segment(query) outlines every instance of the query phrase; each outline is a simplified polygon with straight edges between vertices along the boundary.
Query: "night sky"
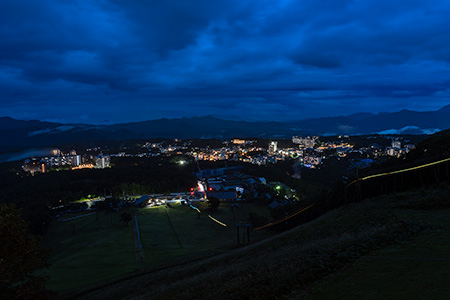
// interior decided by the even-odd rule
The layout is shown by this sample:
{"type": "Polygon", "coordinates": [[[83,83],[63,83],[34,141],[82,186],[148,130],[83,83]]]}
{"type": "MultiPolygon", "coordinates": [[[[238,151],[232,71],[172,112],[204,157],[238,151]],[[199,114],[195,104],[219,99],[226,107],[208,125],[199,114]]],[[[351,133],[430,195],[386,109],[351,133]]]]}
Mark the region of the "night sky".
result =
{"type": "Polygon", "coordinates": [[[421,111],[438,109],[450,102],[450,1],[321,0],[289,1],[279,0],[237,1],[209,0],[160,0],[148,1],[126,0],[28,0],[2,0],[0,4],[0,115],[21,119],[35,119],[59,122],[109,123],[210,115],[243,120],[288,120],[327,116],[346,115],[357,112],[387,112],[405,109],[421,111]]]}

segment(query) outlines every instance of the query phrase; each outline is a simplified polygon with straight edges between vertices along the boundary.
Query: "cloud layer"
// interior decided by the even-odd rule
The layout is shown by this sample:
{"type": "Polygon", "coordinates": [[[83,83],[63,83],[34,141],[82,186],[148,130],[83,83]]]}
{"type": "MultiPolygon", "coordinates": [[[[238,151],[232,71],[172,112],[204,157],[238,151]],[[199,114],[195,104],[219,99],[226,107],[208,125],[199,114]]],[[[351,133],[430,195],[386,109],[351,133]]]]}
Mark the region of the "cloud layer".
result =
{"type": "Polygon", "coordinates": [[[46,0],[36,1],[16,0],[0,2],[0,114],[22,119],[40,119],[67,122],[103,123],[212,114],[255,120],[282,120],[348,114],[360,111],[393,111],[405,108],[413,110],[435,110],[450,103],[450,1],[414,0],[403,3],[382,0],[374,1],[314,0],[294,1],[267,0],[257,1],[218,0],[164,1],[114,0],[46,0]]]}

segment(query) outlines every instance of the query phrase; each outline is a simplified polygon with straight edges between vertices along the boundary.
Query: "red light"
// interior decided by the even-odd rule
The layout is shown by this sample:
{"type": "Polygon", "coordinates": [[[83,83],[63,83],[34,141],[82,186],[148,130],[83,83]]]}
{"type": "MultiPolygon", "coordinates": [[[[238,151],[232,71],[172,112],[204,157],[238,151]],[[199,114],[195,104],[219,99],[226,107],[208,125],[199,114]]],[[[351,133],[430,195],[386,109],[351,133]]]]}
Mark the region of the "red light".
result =
{"type": "Polygon", "coordinates": [[[191,191],[195,190],[193,189],[195,188],[190,188],[191,191]]]}
{"type": "Polygon", "coordinates": [[[209,191],[212,191],[214,189],[211,187],[210,186],[209,191]]]}

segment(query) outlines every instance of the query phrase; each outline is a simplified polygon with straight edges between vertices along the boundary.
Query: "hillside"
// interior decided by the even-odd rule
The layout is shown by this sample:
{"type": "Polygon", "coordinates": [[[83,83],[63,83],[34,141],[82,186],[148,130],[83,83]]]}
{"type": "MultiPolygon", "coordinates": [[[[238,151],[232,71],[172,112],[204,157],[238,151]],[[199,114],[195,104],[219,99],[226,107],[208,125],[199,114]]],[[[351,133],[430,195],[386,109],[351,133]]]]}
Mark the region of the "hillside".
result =
{"type": "Polygon", "coordinates": [[[6,117],[0,117],[0,144],[1,148],[0,152],[16,151],[22,148],[31,147],[57,146],[91,142],[96,143],[103,141],[158,138],[175,138],[179,139],[202,138],[212,138],[225,139],[237,137],[284,138],[290,138],[294,135],[332,135],[349,134],[354,135],[379,133],[388,134],[429,134],[442,130],[450,128],[450,106],[446,106],[437,111],[419,112],[404,110],[397,112],[381,114],[360,113],[347,116],[307,119],[289,122],[277,122],[263,121],[255,122],[236,120],[225,120],[210,116],[173,119],[161,119],[137,122],[108,125],[65,124],[35,121],[21,121],[6,117]]]}
{"type": "MultiPolygon", "coordinates": [[[[434,264],[426,264],[435,258],[446,264],[450,259],[448,244],[442,242],[448,240],[450,228],[450,214],[449,189],[445,184],[439,189],[403,192],[398,194],[368,199],[360,203],[342,207],[327,213],[315,220],[274,237],[224,254],[175,265],[141,271],[110,282],[69,294],[62,295],[62,299],[252,299],[315,299],[333,287],[333,280],[321,281],[328,276],[334,274],[335,278],[350,276],[346,271],[357,267],[360,275],[377,276],[377,283],[387,285],[392,277],[384,277],[384,273],[405,274],[408,266],[392,264],[393,257],[415,257],[410,262],[415,263],[420,260],[420,268],[413,269],[421,274],[424,281],[421,286],[433,284],[433,299],[443,298],[448,284],[443,280],[433,281],[434,276],[446,276],[435,272],[442,272],[448,268],[433,268],[434,264]],[[371,259],[386,267],[373,274],[373,265],[367,264],[366,259],[371,259]]],[[[409,285],[401,289],[392,284],[387,294],[393,299],[408,299],[416,295],[418,287],[409,285]]],[[[355,295],[374,293],[377,287],[365,284],[360,286],[355,295]]],[[[345,287],[340,290],[341,295],[352,292],[352,282],[345,287]]],[[[386,293],[382,293],[370,299],[385,299],[386,293]]],[[[351,277],[356,285],[364,280],[351,277]]],[[[423,290],[420,295],[427,295],[427,290],[423,290]]]]}

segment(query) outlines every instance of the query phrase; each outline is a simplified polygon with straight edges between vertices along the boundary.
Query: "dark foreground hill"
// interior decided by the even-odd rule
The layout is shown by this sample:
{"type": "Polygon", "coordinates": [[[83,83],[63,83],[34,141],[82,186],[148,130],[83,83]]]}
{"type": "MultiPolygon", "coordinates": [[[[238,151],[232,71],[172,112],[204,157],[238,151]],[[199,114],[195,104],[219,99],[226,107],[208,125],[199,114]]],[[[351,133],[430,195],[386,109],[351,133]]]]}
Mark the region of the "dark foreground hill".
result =
{"type": "Polygon", "coordinates": [[[175,265],[141,271],[122,278],[69,294],[61,295],[63,299],[331,299],[333,290],[338,289],[334,282],[340,279],[344,284],[339,286],[339,298],[354,299],[445,299],[449,290],[447,282],[441,278],[448,278],[448,268],[450,264],[449,238],[450,234],[450,190],[446,184],[441,184],[440,188],[407,192],[373,198],[333,210],[315,220],[267,240],[212,257],[206,257],[175,265]],[[358,272],[358,277],[347,274],[346,269],[358,272]],[[332,274],[334,280],[323,280],[332,274]]]}

